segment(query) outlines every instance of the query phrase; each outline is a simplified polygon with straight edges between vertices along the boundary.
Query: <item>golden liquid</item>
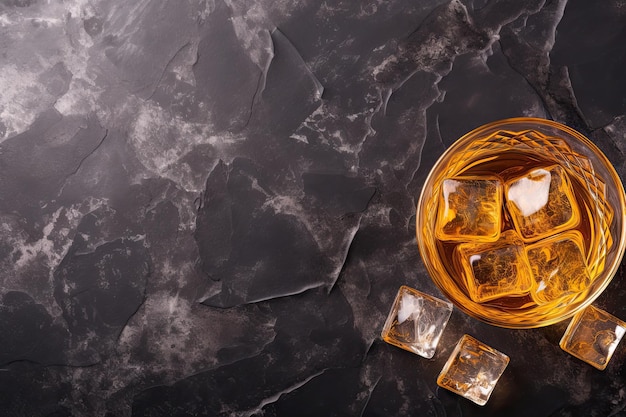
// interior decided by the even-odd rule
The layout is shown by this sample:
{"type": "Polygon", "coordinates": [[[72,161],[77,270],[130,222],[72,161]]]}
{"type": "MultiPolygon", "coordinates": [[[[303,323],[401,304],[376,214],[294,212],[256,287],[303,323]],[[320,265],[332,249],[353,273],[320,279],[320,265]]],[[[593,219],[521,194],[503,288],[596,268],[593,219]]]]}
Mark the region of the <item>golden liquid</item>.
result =
{"type": "Polygon", "coordinates": [[[504,321],[532,327],[533,322],[561,314],[562,310],[573,303],[581,303],[594,287],[594,282],[604,270],[606,255],[613,243],[609,229],[614,212],[606,200],[606,187],[602,179],[596,175],[589,159],[573,151],[565,141],[530,130],[521,132],[499,132],[475,141],[461,154],[453,156],[435,172],[432,192],[422,203],[423,228],[417,231],[424,243],[424,256],[431,257],[436,282],[448,297],[461,303],[463,308],[482,317],[498,315],[504,321]],[[485,205],[500,204],[499,240],[495,242],[488,231],[475,237],[464,237],[462,230],[470,230],[472,225],[462,225],[457,228],[461,235],[441,231],[441,225],[451,219],[441,219],[442,213],[449,213],[443,209],[446,181],[455,179],[498,178],[505,189],[501,199],[493,198],[485,205]],[[528,224],[522,225],[515,215],[515,205],[507,202],[507,186],[530,172],[548,169],[561,172],[567,184],[562,184],[564,198],[548,203],[546,211],[558,220],[560,213],[570,213],[551,230],[535,234],[528,224]],[[471,253],[481,253],[483,259],[470,264],[467,260],[471,253]],[[492,260],[500,252],[502,262],[492,260]],[[518,258],[514,252],[520,252],[524,255],[518,258]]]}

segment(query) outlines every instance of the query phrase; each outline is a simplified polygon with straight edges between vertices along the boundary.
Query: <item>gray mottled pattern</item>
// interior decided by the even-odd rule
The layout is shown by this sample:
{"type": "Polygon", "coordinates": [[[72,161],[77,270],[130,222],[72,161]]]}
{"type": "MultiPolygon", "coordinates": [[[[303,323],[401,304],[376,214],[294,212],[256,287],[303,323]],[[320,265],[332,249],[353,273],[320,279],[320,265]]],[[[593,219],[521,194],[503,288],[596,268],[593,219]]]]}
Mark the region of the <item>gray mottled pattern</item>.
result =
{"type": "MultiPolygon", "coordinates": [[[[557,345],[567,323],[534,330],[512,331],[491,327],[454,311],[435,358],[429,361],[383,343],[378,336],[399,285],[405,284],[439,296],[420,259],[414,235],[416,201],[426,176],[439,155],[460,135],[485,122],[516,116],[544,117],[566,123],[592,138],[624,177],[626,160],[626,2],[613,0],[599,4],[582,0],[325,1],[215,0],[150,1],[80,0],[0,0],[0,414],[8,416],[451,416],[617,416],[626,414],[626,348],[619,346],[607,371],[600,372],[562,352],[557,345]],[[488,404],[483,409],[436,387],[435,378],[459,337],[466,332],[508,354],[512,360],[488,404]]],[[[626,319],[624,268],[596,304],[626,319]]]]}

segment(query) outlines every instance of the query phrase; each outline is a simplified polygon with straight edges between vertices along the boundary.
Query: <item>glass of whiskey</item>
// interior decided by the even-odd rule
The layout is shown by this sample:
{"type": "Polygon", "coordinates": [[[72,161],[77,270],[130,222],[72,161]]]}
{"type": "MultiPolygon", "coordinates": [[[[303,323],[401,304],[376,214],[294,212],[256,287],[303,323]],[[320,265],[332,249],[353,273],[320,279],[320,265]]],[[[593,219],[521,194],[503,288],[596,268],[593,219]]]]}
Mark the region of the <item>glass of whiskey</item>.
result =
{"type": "Polygon", "coordinates": [[[626,202],[623,186],[614,168],[604,154],[588,139],[577,131],[556,122],[534,118],[514,118],[483,125],[460,138],[439,158],[425,182],[417,207],[416,235],[421,256],[434,282],[448,299],[462,311],[489,324],[510,328],[531,328],[549,325],[570,317],[591,304],[607,286],[617,270],[626,247],[626,229],[623,224],[626,202]]]}

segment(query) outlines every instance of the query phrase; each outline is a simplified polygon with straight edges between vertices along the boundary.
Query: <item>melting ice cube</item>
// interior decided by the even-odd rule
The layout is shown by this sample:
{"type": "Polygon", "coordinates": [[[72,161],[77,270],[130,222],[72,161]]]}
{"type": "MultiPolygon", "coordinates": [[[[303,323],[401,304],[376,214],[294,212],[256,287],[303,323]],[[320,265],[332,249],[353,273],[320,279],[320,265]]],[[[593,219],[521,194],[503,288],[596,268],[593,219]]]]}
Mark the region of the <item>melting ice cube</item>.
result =
{"type": "Polygon", "coordinates": [[[440,338],[452,312],[452,304],[402,285],[397,295],[382,331],[382,337],[386,342],[427,358],[433,357],[440,338]]]}
{"type": "Polygon", "coordinates": [[[514,230],[506,230],[500,237],[498,241],[491,243],[464,243],[457,246],[455,255],[460,266],[466,283],[470,298],[477,302],[484,302],[504,296],[520,296],[528,293],[532,285],[530,268],[524,250],[522,241],[514,230]]]}
{"type": "Polygon", "coordinates": [[[439,200],[437,215],[436,237],[441,240],[448,241],[465,241],[470,240],[486,242],[497,240],[500,232],[501,226],[502,185],[499,179],[490,177],[457,177],[443,180],[439,200]]]}
{"type": "Polygon", "coordinates": [[[534,169],[522,177],[512,180],[505,185],[506,206],[510,214],[516,229],[525,241],[534,241],[576,226],[581,218],[570,180],[562,168],[558,166],[552,166],[543,168],[534,169]]]}
{"type": "Polygon", "coordinates": [[[509,362],[508,356],[468,335],[464,335],[459,341],[438,377],[437,384],[442,387],[458,394],[480,405],[484,405],[489,399],[496,384],[509,362]]]}

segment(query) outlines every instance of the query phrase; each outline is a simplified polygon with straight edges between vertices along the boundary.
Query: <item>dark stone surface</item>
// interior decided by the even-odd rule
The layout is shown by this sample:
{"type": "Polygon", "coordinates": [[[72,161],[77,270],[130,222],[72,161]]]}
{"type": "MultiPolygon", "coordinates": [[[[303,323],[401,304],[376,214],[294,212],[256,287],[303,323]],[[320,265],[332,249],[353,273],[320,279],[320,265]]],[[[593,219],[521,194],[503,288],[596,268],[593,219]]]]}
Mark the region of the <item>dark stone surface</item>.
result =
{"type": "MultiPolygon", "coordinates": [[[[623,179],[626,174],[626,4],[620,0],[598,3],[581,0],[332,1],[204,0],[122,2],[109,0],[51,2],[0,0],[0,336],[0,414],[4,416],[450,416],[626,416],[626,351],[622,341],[606,371],[600,372],[561,351],[558,344],[567,322],[532,330],[507,330],[480,323],[455,309],[435,357],[429,361],[381,342],[379,334],[398,287],[405,284],[438,296],[420,258],[414,236],[415,205],[426,176],[441,153],[461,135],[483,123],[507,117],[536,116],[563,122],[589,136],[607,155],[623,179]],[[511,356],[511,361],[485,408],[437,387],[436,378],[453,347],[465,332],[511,356]]],[[[624,320],[626,316],[624,266],[596,304],[624,320]]]]}

